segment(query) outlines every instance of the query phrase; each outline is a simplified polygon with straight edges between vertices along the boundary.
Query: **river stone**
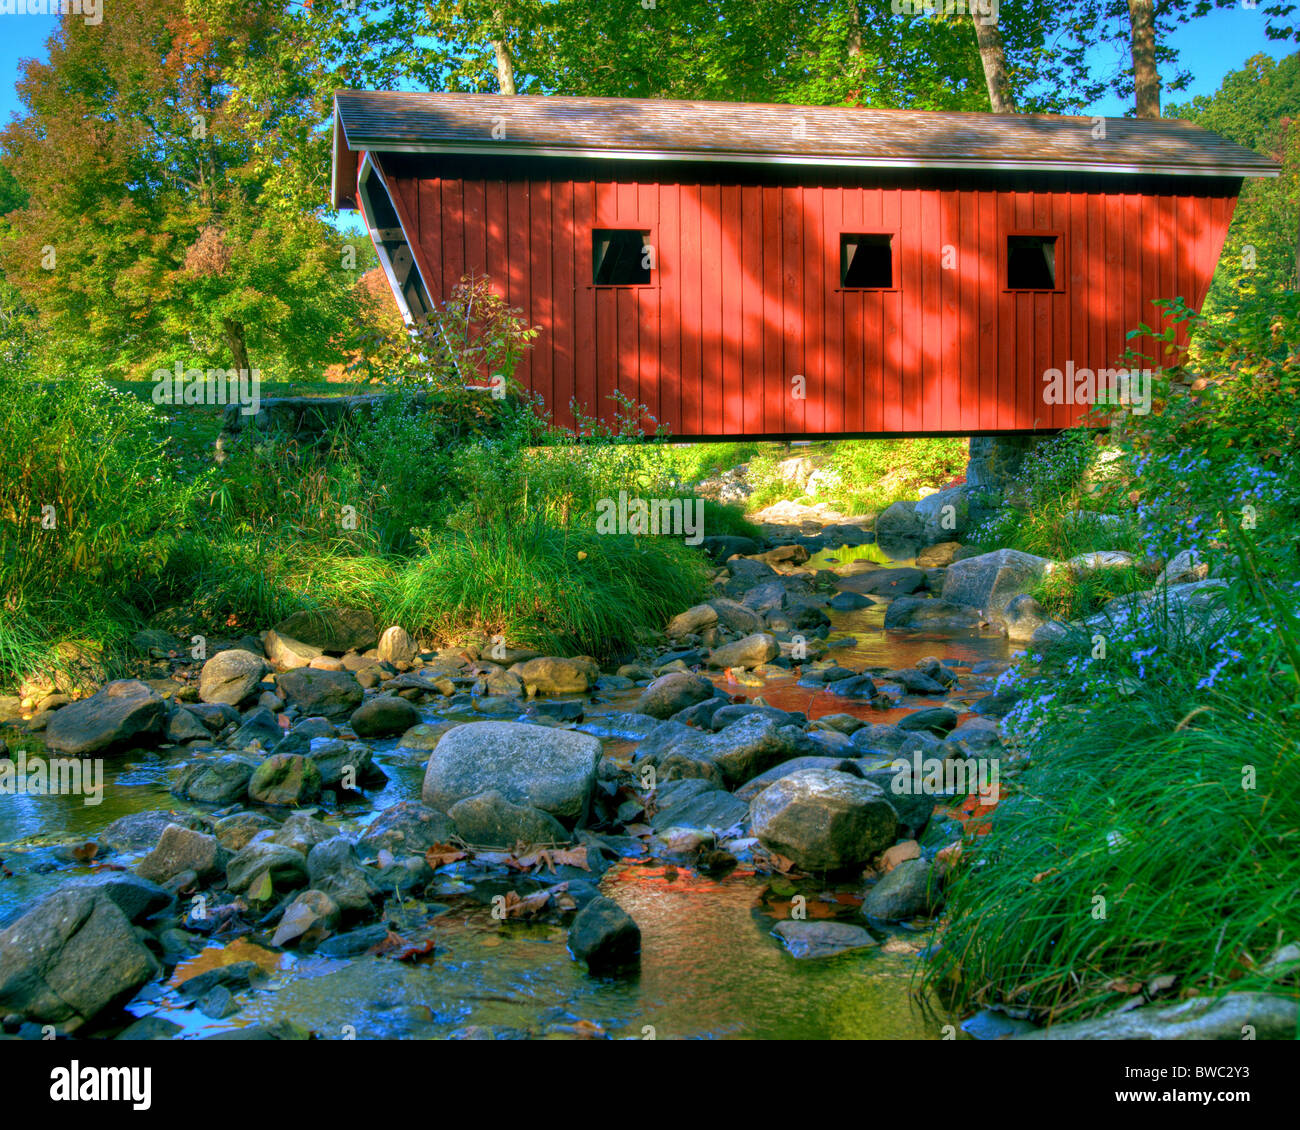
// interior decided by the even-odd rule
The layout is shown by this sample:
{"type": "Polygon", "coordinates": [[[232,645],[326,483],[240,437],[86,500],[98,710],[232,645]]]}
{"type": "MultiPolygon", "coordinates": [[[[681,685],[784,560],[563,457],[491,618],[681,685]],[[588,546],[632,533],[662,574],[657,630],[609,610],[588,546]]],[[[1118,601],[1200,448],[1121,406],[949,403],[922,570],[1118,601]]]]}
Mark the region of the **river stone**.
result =
{"type": "Polygon", "coordinates": [[[877,541],[907,541],[920,539],[922,532],[922,524],[916,514],[917,502],[908,500],[892,503],[876,518],[875,531],[877,541]]]}
{"type": "Polygon", "coordinates": [[[210,730],[197,715],[185,708],[177,708],[167,721],[164,736],[169,743],[181,744],[192,741],[207,740],[210,736],[210,730]]]}
{"type": "Polygon", "coordinates": [[[870,598],[859,593],[848,591],[842,591],[835,594],[828,602],[828,606],[835,611],[854,611],[874,605],[876,602],[870,598]]]}
{"type": "Polygon", "coordinates": [[[674,672],[659,677],[646,687],[633,708],[634,712],[665,720],[690,706],[715,697],[715,687],[709,679],[686,672],[674,672]]]}
{"type": "Polygon", "coordinates": [[[585,693],[600,673],[594,662],[587,659],[574,659],[554,657],[538,657],[512,665],[509,669],[523,684],[530,694],[535,692],[559,694],[585,693]]]}
{"type": "Polygon", "coordinates": [[[313,803],[319,799],[322,789],[322,774],[313,760],[299,755],[276,754],[269,757],[257,766],[248,785],[249,799],[262,804],[289,807],[297,807],[313,803]]]}
{"type": "Polygon", "coordinates": [[[171,790],[173,794],[196,803],[224,806],[240,801],[247,795],[249,782],[257,765],[256,761],[233,754],[213,759],[202,759],[183,765],[176,774],[171,790]]]}
{"type": "Polygon", "coordinates": [[[974,487],[963,484],[938,491],[920,500],[915,506],[915,516],[921,525],[921,542],[927,545],[961,538],[969,527],[971,512],[971,497],[978,492],[974,487]]]}
{"type": "Polygon", "coordinates": [[[129,744],[150,744],[166,727],[167,705],[164,699],[144,683],[136,680],[117,680],[107,684],[89,698],[67,704],[53,713],[45,730],[44,741],[48,749],[78,757],[83,757],[129,744]]]}
{"type": "Polygon", "coordinates": [[[776,781],[754,799],[751,810],[753,832],[763,846],[792,860],[800,868],[811,871],[833,871],[860,865],[894,841],[899,819],[880,787],[860,778],[832,770],[814,768],[802,770],[776,781]]]}
{"type": "Polygon", "coordinates": [[[248,844],[231,858],[227,865],[227,886],[232,893],[240,893],[253,885],[269,872],[275,890],[289,890],[306,885],[308,875],[308,864],[302,853],[288,846],[261,840],[248,844]]]}
{"type": "Polygon", "coordinates": [[[377,648],[378,660],[394,664],[409,663],[418,656],[418,646],[415,640],[403,627],[395,625],[386,629],[380,637],[377,648]]]}
{"type": "Polygon", "coordinates": [[[89,887],[68,886],[57,890],[0,933],[0,1014],[16,1013],[35,1023],[61,1025],[67,1031],[75,1030],[130,997],[159,972],[159,965],[141,942],[124,913],[106,891],[89,887]]]}
{"type": "Polygon", "coordinates": [[[364,651],[377,643],[377,627],[370,611],[354,609],[330,609],[320,611],[306,610],[295,613],[273,628],[276,633],[327,652],[342,654],[349,651],[364,651]]]}
{"type": "Polygon", "coordinates": [[[911,595],[924,587],[926,582],[926,573],[922,570],[909,567],[898,567],[894,568],[880,568],[839,581],[842,590],[881,596],[898,597],[911,595]]]}
{"type": "Polygon", "coordinates": [[[279,725],[274,714],[266,707],[259,707],[249,713],[241,726],[226,742],[227,748],[236,751],[258,749],[269,752],[285,738],[285,732],[279,725]]]}
{"type": "Polygon", "coordinates": [[[137,923],[172,905],[175,900],[170,892],[157,884],[127,871],[101,871],[90,875],[75,878],[64,883],[59,889],[88,889],[100,891],[109,897],[130,922],[137,923]]]}
{"type": "Polygon", "coordinates": [[[183,871],[193,871],[201,880],[225,867],[226,855],[215,836],[170,823],[164,830],[155,848],[135,868],[137,875],[154,883],[165,883],[183,871]]]}
{"type": "Polygon", "coordinates": [[[780,649],[775,637],[770,634],[759,632],[714,649],[710,653],[708,660],[709,666],[715,668],[742,667],[749,668],[761,666],[779,655],[780,649]]]}
{"type": "Polygon", "coordinates": [[[278,671],[293,670],[308,666],[312,660],[320,657],[323,653],[322,649],[271,630],[264,635],[264,648],[272,666],[278,671]]]}
{"type": "Polygon", "coordinates": [[[676,640],[702,631],[717,624],[719,619],[718,611],[709,604],[705,603],[694,606],[672,618],[665,630],[665,635],[670,639],[676,640]]]}
{"type": "Polygon", "coordinates": [[[277,830],[264,842],[270,842],[293,848],[306,856],[315,845],[337,837],[338,829],[303,812],[296,812],[291,814],[277,830]]]}
{"type": "Polygon", "coordinates": [[[575,959],[585,961],[590,971],[609,970],[632,964],[638,960],[641,946],[640,929],[630,915],[611,899],[599,896],[590,901],[577,915],[569,931],[568,948],[575,959]]]}
{"type": "Polygon", "coordinates": [[[906,920],[920,915],[931,916],[941,908],[944,900],[940,888],[938,872],[931,861],[919,857],[901,862],[880,879],[867,893],[861,911],[864,916],[890,922],[906,920]]]}
{"type": "Polygon", "coordinates": [[[369,780],[375,779],[376,769],[371,748],[363,743],[346,741],[339,739],[320,739],[312,742],[309,752],[305,755],[316,767],[320,775],[322,788],[338,788],[344,784],[344,775],[349,772],[348,786],[356,790],[369,780]]]}
{"type": "Polygon", "coordinates": [[[761,630],[763,623],[762,617],[755,611],[734,600],[720,597],[708,602],[710,607],[717,613],[718,621],[721,625],[730,631],[748,634],[761,630]]]}
{"type": "Polygon", "coordinates": [[[958,715],[954,710],[946,707],[938,707],[918,710],[907,715],[898,722],[899,729],[906,732],[926,731],[942,736],[948,733],[956,726],[958,715]]]}
{"type": "Polygon", "coordinates": [[[211,733],[217,733],[223,730],[231,723],[240,723],[242,715],[235,707],[224,703],[197,703],[186,703],[185,710],[198,717],[211,733]]]}
{"type": "Polygon", "coordinates": [[[570,827],[585,818],[594,786],[602,749],[598,740],[588,735],[554,728],[507,722],[486,722],[461,725],[446,733],[430,757],[422,789],[422,802],[432,808],[447,812],[455,802],[494,788],[512,802],[540,809],[570,827]]]}
{"type": "Polygon", "coordinates": [[[673,826],[679,826],[724,831],[744,822],[748,814],[748,804],[702,778],[670,780],[655,790],[654,797],[654,813],[648,823],[658,832],[673,826]]]}
{"type": "Polygon", "coordinates": [[[792,921],[781,921],[771,932],[782,941],[792,957],[799,959],[828,957],[852,950],[870,947],[878,944],[866,929],[849,923],[833,921],[792,921]]]}
{"type": "Polygon", "coordinates": [[[395,856],[414,854],[422,855],[433,846],[450,842],[455,830],[451,820],[445,813],[412,801],[403,801],[384,810],[370,824],[361,838],[359,846],[367,852],[388,851],[395,856]]]}
{"type": "Polygon", "coordinates": [[[790,712],[771,707],[750,703],[732,704],[724,698],[722,705],[714,710],[709,716],[708,727],[715,732],[719,731],[745,717],[759,715],[773,720],[779,725],[793,725],[803,727],[807,722],[807,717],[801,712],[790,712]]]}
{"type": "Polygon", "coordinates": [[[199,695],[201,702],[234,706],[253,695],[267,670],[267,665],[262,658],[246,650],[231,649],[217,653],[206,661],[200,674],[199,695]]]}
{"type": "Polygon", "coordinates": [[[457,835],[465,842],[480,847],[501,849],[512,848],[519,844],[530,845],[568,842],[571,836],[553,816],[534,808],[513,804],[497,790],[488,790],[460,801],[449,808],[448,815],[454,823],[457,835]]]}
{"type": "Polygon", "coordinates": [[[202,820],[195,816],[163,810],[148,810],[123,816],[111,823],[97,838],[115,852],[129,852],[149,850],[156,846],[165,829],[173,824],[202,831],[204,827],[202,820]]]}
{"type": "Polygon", "coordinates": [[[279,825],[265,813],[255,811],[241,811],[216,821],[214,827],[214,831],[220,844],[233,854],[241,850],[259,833],[263,831],[277,832],[279,825]]]}
{"type": "Polygon", "coordinates": [[[943,599],[905,596],[891,602],[885,613],[884,625],[885,629],[915,629],[929,631],[950,631],[967,629],[976,626],[982,617],[978,610],[943,599]]]}
{"type": "Polygon", "coordinates": [[[340,909],[331,897],[323,891],[309,889],[298,894],[286,909],[271,940],[273,946],[281,947],[297,942],[312,931],[325,932],[331,931],[337,926],[340,916],[340,909]]]}
{"type": "Polygon", "coordinates": [[[976,608],[988,615],[1001,613],[1013,597],[1028,590],[1052,565],[1048,559],[1010,549],[1002,549],[954,562],[946,571],[942,594],[943,600],[953,604],[976,608]]]}
{"type": "Polygon", "coordinates": [[[350,721],[353,730],[359,737],[385,737],[404,733],[420,723],[420,714],[417,708],[404,698],[388,695],[378,695],[367,700],[352,713],[350,721]]]}
{"type": "Polygon", "coordinates": [[[1206,1040],[1240,1041],[1246,1028],[1253,1028],[1256,1040],[1294,1040],[1300,1015],[1300,1002],[1284,996],[1250,992],[1237,992],[1218,997],[1195,998],[1172,1005],[1151,1005],[1122,1013],[1061,1025],[1014,1037],[1018,1039],[1041,1040],[1206,1040]]]}
{"type": "Polygon", "coordinates": [[[670,752],[658,759],[660,778],[667,781],[682,776],[701,776],[705,774],[690,769],[689,761],[702,761],[716,766],[726,784],[733,787],[792,757],[817,754],[819,748],[797,727],[780,725],[773,719],[760,715],[751,715],[735,722],[716,734],[697,734],[675,745],[670,752]]]}
{"type": "Polygon", "coordinates": [[[276,684],[279,694],[289,703],[297,707],[303,714],[319,716],[332,720],[349,716],[362,702],[363,691],[354,674],[344,671],[328,671],[312,668],[304,668],[276,675],[276,684]]]}
{"type": "Polygon", "coordinates": [[[801,770],[814,768],[832,770],[858,776],[862,775],[858,764],[853,758],[819,755],[805,755],[792,758],[771,768],[746,782],[735,791],[735,797],[748,805],[756,796],[774,782],[801,770]]]}
{"type": "Polygon", "coordinates": [[[421,723],[412,727],[400,736],[397,745],[398,749],[434,750],[444,734],[455,728],[458,723],[450,722],[440,722],[438,723],[421,723]]]}
{"type": "Polygon", "coordinates": [[[311,887],[328,894],[343,912],[369,910],[373,900],[383,893],[361,866],[354,847],[346,838],[340,836],[314,846],[306,859],[311,887]]]}

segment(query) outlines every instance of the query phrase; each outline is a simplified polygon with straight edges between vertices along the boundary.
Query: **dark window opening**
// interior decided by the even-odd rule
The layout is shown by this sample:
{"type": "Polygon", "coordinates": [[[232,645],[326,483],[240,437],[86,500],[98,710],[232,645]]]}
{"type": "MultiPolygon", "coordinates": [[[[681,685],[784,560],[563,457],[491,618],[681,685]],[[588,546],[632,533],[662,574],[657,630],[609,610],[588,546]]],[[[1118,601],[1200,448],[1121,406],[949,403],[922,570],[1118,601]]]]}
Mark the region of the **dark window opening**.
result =
{"type": "Polygon", "coordinates": [[[841,234],[841,286],[845,288],[891,288],[893,284],[892,236],[888,234],[841,234]]]}
{"type": "Polygon", "coordinates": [[[651,282],[652,251],[647,244],[649,232],[629,229],[595,229],[593,233],[593,284],[598,285],[645,285],[651,282]]]}
{"type": "Polygon", "coordinates": [[[1038,290],[1056,290],[1056,248],[1057,238],[1053,236],[1009,236],[1007,254],[1007,289],[1038,290]]]}

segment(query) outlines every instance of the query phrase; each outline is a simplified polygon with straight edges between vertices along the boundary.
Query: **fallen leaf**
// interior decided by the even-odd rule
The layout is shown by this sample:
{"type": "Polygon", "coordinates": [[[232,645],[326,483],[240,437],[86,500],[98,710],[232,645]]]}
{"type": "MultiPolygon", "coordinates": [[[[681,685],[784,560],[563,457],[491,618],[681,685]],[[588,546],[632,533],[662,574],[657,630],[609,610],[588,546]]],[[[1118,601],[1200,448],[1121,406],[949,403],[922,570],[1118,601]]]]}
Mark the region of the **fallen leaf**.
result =
{"type": "Polygon", "coordinates": [[[426,851],[425,859],[430,868],[435,870],[446,864],[467,858],[467,853],[449,844],[435,844],[426,851]]]}

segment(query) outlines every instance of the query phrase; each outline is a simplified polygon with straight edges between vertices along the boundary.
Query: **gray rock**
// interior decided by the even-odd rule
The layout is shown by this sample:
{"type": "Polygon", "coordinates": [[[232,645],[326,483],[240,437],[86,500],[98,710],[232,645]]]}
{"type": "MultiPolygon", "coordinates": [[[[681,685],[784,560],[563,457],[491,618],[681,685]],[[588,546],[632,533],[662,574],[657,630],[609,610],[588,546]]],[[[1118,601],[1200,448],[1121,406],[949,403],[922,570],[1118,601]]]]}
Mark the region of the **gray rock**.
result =
{"type": "Polygon", "coordinates": [[[298,755],[274,754],[257,766],[248,785],[249,798],[258,803],[276,806],[297,807],[313,803],[319,799],[323,785],[321,772],[312,759],[298,755]]]}
{"type": "Polygon", "coordinates": [[[291,814],[266,842],[270,842],[293,848],[305,856],[318,844],[337,837],[338,829],[324,822],[301,812],[296,812],[291,814]]]}
{"type": "Polygon", "coordinates": [[[180,744],[192,741],[209,739],[210,730],[198,716],[186,708],[177,708],[167,721],[164,736],[168,742],[180,744]]]}
{"type": "Polygon", "coordinates": [[[1014,1037],[1032,1040],[1241,1040],[1247,1028],[1254,1029],[1254,1039],[1293,1040],[1296,1032],[1300,1005],[1295,999],[1262,993],[1240,992],[1222,996],[1193,998],[1174,1005],[1153,1005],[1118,1014],[1062,1025],[1014,1037]]]}
{"type": "Polygon", "coordinates": [[[938,870],[931,861],[919,857],[900,863],[880,879],[867,894],[861,910],[864,916],[885,921],[900,921],[922,915],[931,916],[943,906],[938,870]]]}
{"type": "Polygon", "coordinates": [[[679,639],[692,634],[696,634],[717,624],[719,619],[717,610],[708,604],[699,604],[679,614],[672,619],[665,630],[665,635],[670,639],[679,639]]]}
{"type": "Polygon", "coordinates": [[[1010,599],[996,620],[1006,632],[1009,640],[1013,642],[1038,642],[1045,639],[1044,630],[1051,622],[1051,618],[1039,602],[1027,593],[1020,593],[1010,599]]]}
{"type": "Polygon", "coordinates": [[[531,845],[569,842],[569,833],[554,817],[535,808],[513,804],[497,790],[489,790],[453,804],[448,813],[460,838],[469,844],[489,848],[513,848],[519,844],[531,845]]]}
{"type": "Polygon", "coordinates": [[[422,801],[431,808],[446,811],[458,801],[494,788],[510,801],[546,811],[569,827],[584,820],[594,788],[601,749],[599,741],[589,735],[546,727],[504,722],[487,722],[462,725],[446,733],[430,757],[422,789],[422,801]]]}
{"type": "Polygon", "coordinates": [[[748,815],[748,803],[700,778],[671,780],[657,788],[654,795],[654,813],[650,819],[650,826],[659,832],[673,826],[689,827],[724,831],[744,822],[748,815]]]}
{"type": "Polygon", "coordinates": [[[1048,559],[1010,549],[1001,550],[957,561],[947,568],[942,594],[944,600],[953,604],[975,608],[989,615],[1001,613],[1014,596],[1027,591],[1052,565],[1048,559]]]}
{"type": "Polygon", "coordinates": [[[315,765],[320,774],[322,788],[337,788],[346,784],[350,787],[359,789],[361,785],[371,779],[376,770],[373,759],[373,751],[366,744],[333,739],[312,741],[310,750],[306,755],[315,765]]]}
{"type": "Polygon", "coordinates": [[[877,540],[884,541],[920,540],[924,528],[916,515],[917,502],[905,500],[893,503],[882,512],[876,520],[875,529],[877,540]]]}
{"type": "Polygon", "coordinates": [[[53,893],[0,933],[0,1013],[16,1013],[33,1022],[62,1025],[68,1031],[76,1030],[127,999],[159,972],[159,965],[138,938],[129,920],[106,891],[82,887],[67,887],[53,893]]]}
{"type": "Polygon", "coordinates": [[[263,658],[241,649],[231,649],[217,653],[206,661],[200,675],[199,696],[202,702],[235,706],[247,698],[254,695],[261,680],[268,670],[263,658]]]}
{"type": "Polygon", "coordinates": [[[420,723],[421,718],[418,709],[405,699],[396,696],[380,695],[365,700],[351,715],[350,723],[355,733],[361,737],[383,737],[404,733],[420,723]]]}
{"type": "Polygon", "coordinates": [[[289,890],[306,885],[308,877],[307,861],[301,852],[286,846],[265,841],[256,841],[248,844],[231,858],[227,866],[227,885],[230,892],[239,893],[254,885],[264,875],[269,873],[276,891],[289,890]]]}
{"type": "Polygon", "coordinates": [[[324,654],[322,649],[282,635],[272,630],[267,632],[264,638],[264,647],[273,667],[280,672],[307,667],[315,659],[324,654]]]}
{"type": "Polygon", "coordinates": [[[170,906],[174,900],[174,896],[158,884],[126,871],[102,871],[91,875],[75,878],[63,884],[60,889],[88,889],[102,892],[115,903],[130,922],[137,923],[170,906]]]}
{"type": "Polygon", "coordinates": [[[854,950],[875,946],[877,942],[866,929],[850,923],[818,920],[798,921],[791,920],[778,923],[771,933],[780,939],[792,956],[798,959],[823,958],[854,950]]]}
{"type": "Polygon", "coordinates": [[[915,516],[921,525],[921,541],[927,545],[962,538],[970,526],[972,496],[976,493],[976,488],[964,484],[936,492],[919,501],[915,508],[915,516]]]}
{"type": "Polygon", "coordinates": [[[858,866],[894,841],[898,823],[897,814],[878,785],[845,773],[816,768],[802,770],[774,782],[754,798],[751,810],[752,830],[762,845],[792,860],[800,868],[812,871],[833,871],[858,866]]]}
{"type": "Polygon", "coordinates": [[[749,634],[760,630],[763,625],[762,617],[752,609],[736,601],[725,598],[716,598],[708,602],[717,614],[718,622],[729,631],[749,634]]]}
{"type": "Polygon", "coordinates": [[[940,736],[946,735],[956,726],[958,715],[954,710],[944,707],[917,710],[902,718],[898,723],[899,729],[908,732],[921,730],[930,732],[940,736]]]}
{"type": "Polygon", "coordinates": [[[704,677],[684,672],[675,672],[656,679],[645,689],[633,708],[635,712],[666,720],[688,706],[714,698],[715,689],[711,681],[704,677]]]}
{"type": "Polygon", "coordinates": [[[859,593],[848,591],[841,591],[829,600],[829,607],[837,611],[853,611],[872,606],[877,602],[859,593]]]}
{"type": "Polygon", "coordinates": [[[451,819],[445,813],[411,801],[403,801],[382,811],[367,828],[360,841],[362,851],[376,853],[385,849],[395,856],[411,854],[421,855],[436,845],[449,843],[455,831],[451,819]]]}
{"type": "Polygon", "coordinates": [[[734,792],[735,797],[748,805],[759,793],[778,780],[805,769],[826,769],[858,776],[862,775],[857,762],[849,757],[839,757],[814,754],[791,758],[771,768],[746,782],[734,792]]]}
{"type": "Polygon", "coordinates": [[[304,668],[276,675],[276,684],[279,694],[290,704],[297,707],[303,714],[323,717],[329,720],[346,718],[362,703],[363,691],[354,674],[346,671],[329,671],[310,668],[304,668]]]}
{"type": "Polygon", "coordinates": [[[690,762],[702,762],[714,766],[721,775],[722,782],[734,787],[792,757],[817,754],[818,747],[797,727],[779,725],[773,719],[759,715],[751,715],[735,722],[716,734],[698,734],[683,740],[657,759],[661,780],[671,780],[677,777],[706,775],[690,766],[690,762]]]}
{"type": "Polygon", "coordinates": [[[350,651],[363,651],[376,645],[378,637],[377,628],[372,614],[366,610],[348,609],[331,609],[322,611],[308,610],[295,613],[273,628],[278,634],[328,652],[340,654],[350,651]]]}
{"type": "Polygon", "coordinates": [[[344,837],[340,836],[313,847],[307,859],[308,873],[311,887],[328,895],[343,912],[368,910],[373,900],[382,893],[359,863],[354,846],[344,837]]]}
{"type": "Polygon", "coordinates": [[[591,660],[554,657],[538,657],[513,665],[509,670],[532,692],[559,694],[585,693],[599,675],[599,670],[591,660]]]}
{"type": "Polygon", "coordinates": [[[398,742],[398,749],[427,750],[434,750],[444,734],[455,727],[458,723],[450,722],[422,723],[411,728],[401,735],[398,742]]]}
{"type": "Polygon", "coordinates": [[[226,742],[227,748],[237,751],[256,749],[267,751],[274,749],[281,741],[285,735],[272,712],[264,707],[259,707],[249,713],[241,726],[226,742]]]}
{"type": "Polygon", "coordinates": [[[227,854],[214,835],[210,835],[174,824],[169,824],[164,830],[155,848],[136,867],[136,872],[140,877],[155,883],[165,883],[182,872],[193,871],[201,880],[225,868],[227,854]]]}
{"type": "Polygon", "coordinates": [[[405,629],[399,626],[391,626],[384,631],[378,642],[377,651],[379,660],[391,663],[409,663],[416,658],[418,651],[417,643],[405,629]]]}
{"type": "Polygon", "coordinates": [[[750,703],[732,704],[724,699],[725,705],[719,707],[710,715],[709,728],[716,732],[741,719],[753,715],[758,715],[769,718],[779,725],[805,726],[807,722],[806,716],[801,712],[790,712],[750,703]]]}
{"type": "Polygon", "coordinates": [[[201,831],[205,830],[202,820],[192,815],[161,810],[148,810],[123,816],[111,823],[99,837],[100,841],[116,852],[132,852],[152,849],[159,841],[165,828],[172,823],[201,831]]]}
{"type": "Polygon", "coordinates": [[[568,947],[574,958],[586,962],[590,971],[611,970],[635,963],[639,958],[641,943],[640,929],[630,915],[611,899],[600,896],[591,901],[577,915],[569,932],[568,947]]]}
{"type": "Polygon", "coordinates": [[[157,740],[166,725],[167,705],[163,698],[144,683],[136,680],[116,680],[105,685],[91,697],[65,705],[53,713],[45,730],[44,740],[48,750],[82,757],[119,748],[128,744],[151,744],[157,740]]]}
{"type": "Polygon", "coordinates": [[[743,667],[748,668],[762,666],[779,655],[780,649],[775,638],[767,633],[756,633],[715,649],[709,654],[708,665],[713,668],[743,667]]]}
{"type": "Polygon", "coordinates": [[[170,789],[176,795],[196,803],[224,806],[234,803],[246,797],[250,780],[258,764],[253,760],[235,755],[229,755],[218,758],[197,760],[181,766],[170,789]]]}
{"type": "Polygon", "coordinates": [[[884,625],[886,629],[908,629],[932,631],[948,631],[965,629],[977,625],[981,617],[979,610],[946,600],[908,596],[895,599],[886,610],[884,625]]]}

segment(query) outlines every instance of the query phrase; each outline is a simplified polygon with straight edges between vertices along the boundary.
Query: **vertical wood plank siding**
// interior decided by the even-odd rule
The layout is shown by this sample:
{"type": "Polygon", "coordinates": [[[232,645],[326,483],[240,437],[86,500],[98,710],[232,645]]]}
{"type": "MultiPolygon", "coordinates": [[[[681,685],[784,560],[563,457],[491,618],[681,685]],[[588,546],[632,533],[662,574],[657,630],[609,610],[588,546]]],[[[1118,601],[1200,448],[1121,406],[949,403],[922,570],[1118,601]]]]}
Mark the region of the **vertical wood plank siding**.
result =
{"type": "Polygon", "coordinates": [[[1204,298],[1235,206],[1235,186],[1173,176],[1151,191],[1110,177],[1111,187],[1080,177],[1060,177],[1050,191],[967,183],[956,173],[873,184],[794,184],[736,177],[713,183],[645,179],[648,168],[583,179],[545,178],[536,166],[517,175],[448,176],[383,157],[379,161],[423,278],[439,301],[465,273],[482,274],[542,332],[517,378],[544,398],[557,423],[571,425],[573,400],[588,414],[612,418],[617,390],[681,437],[972,433],[1065,428],[1087,407],[1044,404],[1042,373],[1070,362],[1094,370],[1117,366],[1131,328],[1156,316],[1151,300],[1181,296],[1197,308],[1204,298]],[[656,257],[650,286],[592,287],[592,228],[636,228],[647,232],[656,257]],[[1012,232],[1058,232],[1058,293],[1011,292],[1005,289],[1005,240],[1012,232]],[[895,242],[893,286],[883,291],[840,288],[840,234],[890,232],[895,242]],[[792,396],[796,377],[803,377],[806,399],[792,396]]]}

